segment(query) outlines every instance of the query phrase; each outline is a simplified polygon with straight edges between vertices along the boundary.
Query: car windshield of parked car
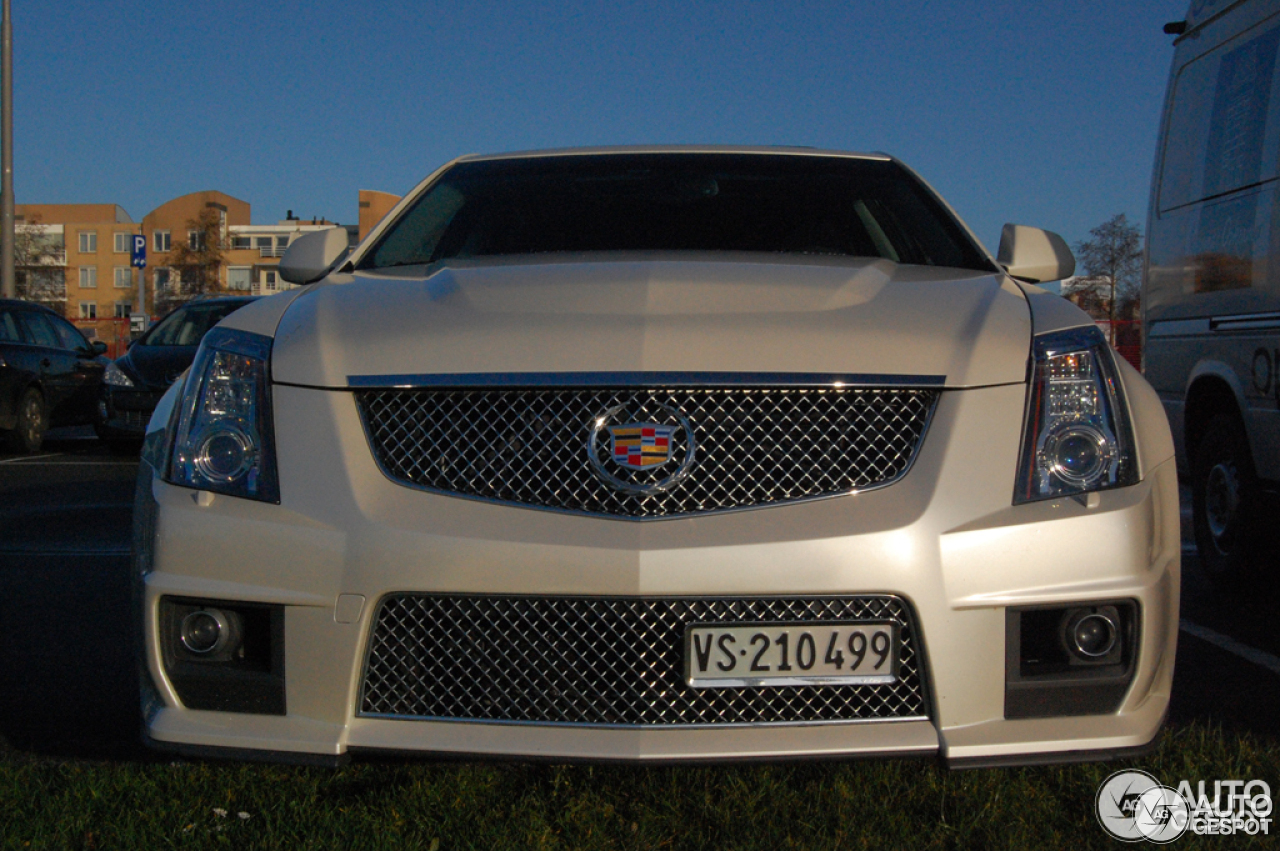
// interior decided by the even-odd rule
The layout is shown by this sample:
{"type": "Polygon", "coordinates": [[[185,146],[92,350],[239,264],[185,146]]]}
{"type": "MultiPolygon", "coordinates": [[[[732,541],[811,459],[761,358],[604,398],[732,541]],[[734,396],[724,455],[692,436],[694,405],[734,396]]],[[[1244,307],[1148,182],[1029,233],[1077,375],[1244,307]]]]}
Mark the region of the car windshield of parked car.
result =
{"type": "Polygon", "coordinates": [[[59,317],[45,317],[52,324],[64,348],[75,350],[88,350],[89,346],[87,338],[74,326],[59,317]]]}
{"type": "Polygon", "coordinates": [[[156,346],[196,346],[207,332],[223,318],[243,305],[243,300],[227,303],[212,303],[187,306],[173,312],[159,322],[139,343],[143,345],[156,346]]]}
{"type": "Polygon", "coordinates": [[[941,203],[907,171],[893,161],[844,157],[771,154],[658,154],[581,155],[500,159],[459,163],[428,188],[388,230],[359,264],[363,269],[425,264],[447,259],[571,252],[663,251],[737,252],[882,258],[902,263],[993,271],[991,264],[941,203]]]}

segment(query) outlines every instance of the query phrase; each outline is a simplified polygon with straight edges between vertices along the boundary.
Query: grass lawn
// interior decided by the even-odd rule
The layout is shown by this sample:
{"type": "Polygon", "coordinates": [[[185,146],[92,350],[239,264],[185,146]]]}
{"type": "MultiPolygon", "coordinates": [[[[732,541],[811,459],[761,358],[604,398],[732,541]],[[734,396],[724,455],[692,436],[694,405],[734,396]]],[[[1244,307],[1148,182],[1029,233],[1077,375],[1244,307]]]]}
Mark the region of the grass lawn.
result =
{"type": "MultiPolygon", "coordinates": [[[[1013,848],[1024,849],[1124,847],[1106,837],[1093,816],[1094,797],[1101,782],[1118,768],[1138,766],[1172,787],[1180,780],[1261,779],[1280,790],[1280,746],[1197,726],[1167,728],[1158,753],[1139,761],[1057,767],[947,772],[931,760],[796,763],[721,767],[635,767],[421,762],[356,764],[336,770],[188,761],[140,763],[45,760],[14,752],[0,754],[0,848],[282,848],[559,849],[1013,848]]],[[[1268,841],[1184,835],[1175,848],[1265,847],[1268,841]]]]}

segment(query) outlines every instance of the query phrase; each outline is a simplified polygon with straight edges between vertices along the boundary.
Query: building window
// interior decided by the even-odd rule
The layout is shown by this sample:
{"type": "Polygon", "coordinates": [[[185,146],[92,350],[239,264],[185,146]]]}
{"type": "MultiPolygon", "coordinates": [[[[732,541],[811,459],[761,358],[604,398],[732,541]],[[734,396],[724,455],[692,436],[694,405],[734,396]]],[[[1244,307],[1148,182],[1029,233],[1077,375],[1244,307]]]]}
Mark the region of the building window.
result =
{"type": "Polygon", "coordinates": [[[157,268],[155,271],[155,288],[156,292],[162,292],[169,288],[171,277],[171,270],[166,268],[157,268]]]}
{"type": "Polygon", "coordinates": [[[96,288],[97,284],[96,267],[81,267],[79,270],[79,286],[82,288],[96,288]]]}
{"type": "Polygon", "coordinates": [[[82,253],[95,253],[97,250],[97,233],[93,231],[83,231],[79,233],[79,251],[82,253]]]}
{"type": "Polygon", "coordinates": [[[114,267],[114,288],[128,288],[132,286],[132,271],[131,267],[114,267]]]}
{"type": "Polygon", "coordinates": [[[203,231],[188,231],[188,237],[187,241],[190,248],[194,251],[204,251],[204,235],[203,231]]]}
{"type": "Polygon", "coordinates": [[[288,248],[287,247],[289,243],[289,238],[286,234],[282,236],[276,236],[276,247],[280,249],[288,248]]]}
{"type": "Polygon", "coordinates": [[[255,247],[260,248],[271,248],[273,244],[273,238],[269,236],[260,236],[255,238],[255,247]]]}
{"type": "Polygon", "coordinates": [[[114,305],[114,314],[115,318],[128,318],[132,312],[132,306],[131,302],[126,302],[116,301],[114,305]]]}
{"type": "Polygon", "coordinates": [[[81,319],[97,319],[96,302],[79,302],[79,315],[81,319]]]}
{"type": "Polygon", "coordinates": [[[155,230],[153,233],[153,241],[154,251],[159,252],[167,252],[171,250],[171,235],[169,230],[155,230]]]}
{"type": "Polygon", "coordinates": [[[114,242],[113,247],[114,252],[119,253],[128,253],[132,250],[130,241],[132,234],[125,232],[115,232],[113,235],[114,242]]]}
{"type": "Polygon", "coordinates": [[[237,236],[232,236],[232,249],[238,250],[252,249],[251,238],[247,236],[237,236]]]}
{"type": "Polygon", "coordinates": [[[264,282],[265,288],[269,291],[275,291],[277,288],[277,273],[274,271],[266,271],[264,274],[264,282]]]}
{"type": "Polygon", "coordinates": [[[227,284],[228,290],[237,291],[249,291],[251,288],[251,275],[252,271],[251,267],[228,267],[227,284]]]}

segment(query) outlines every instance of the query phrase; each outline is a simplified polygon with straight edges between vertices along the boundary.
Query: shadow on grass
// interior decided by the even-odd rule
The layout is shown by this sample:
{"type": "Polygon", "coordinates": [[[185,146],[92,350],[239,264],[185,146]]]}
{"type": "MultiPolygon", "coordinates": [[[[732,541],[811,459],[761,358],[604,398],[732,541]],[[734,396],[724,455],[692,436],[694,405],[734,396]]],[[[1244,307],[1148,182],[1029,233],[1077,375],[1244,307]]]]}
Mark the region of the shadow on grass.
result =
{"type": "Polygon", "coordinates": [[[145,760],[155,758],[141,745],[139,733],[140,713],[130,610],[129,557],[121,554],[21,552],[0,552],[0,683],[0,738],[11,748],[45,756],[145,760]]]}

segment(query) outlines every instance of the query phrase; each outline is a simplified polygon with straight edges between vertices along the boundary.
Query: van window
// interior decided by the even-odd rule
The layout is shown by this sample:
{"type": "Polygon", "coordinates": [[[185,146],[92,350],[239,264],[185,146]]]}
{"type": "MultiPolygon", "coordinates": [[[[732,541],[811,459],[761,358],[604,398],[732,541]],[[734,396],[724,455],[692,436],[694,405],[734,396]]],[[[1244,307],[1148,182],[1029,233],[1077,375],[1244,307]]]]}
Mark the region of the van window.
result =
{"type": "Polygon", "coordinates": [[[1186,65],[1177,76],[1167,131],[1159,200],[1161,212],[1219,196],[1275,178],[1277,166],[1275,151],[1264,157],[1269,107],[1280,38],[1280,29],[1271,21],[1264,32],[1250,31],[1186,65]]]}

